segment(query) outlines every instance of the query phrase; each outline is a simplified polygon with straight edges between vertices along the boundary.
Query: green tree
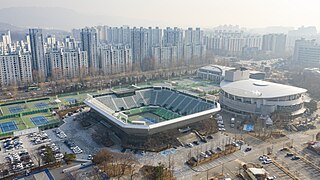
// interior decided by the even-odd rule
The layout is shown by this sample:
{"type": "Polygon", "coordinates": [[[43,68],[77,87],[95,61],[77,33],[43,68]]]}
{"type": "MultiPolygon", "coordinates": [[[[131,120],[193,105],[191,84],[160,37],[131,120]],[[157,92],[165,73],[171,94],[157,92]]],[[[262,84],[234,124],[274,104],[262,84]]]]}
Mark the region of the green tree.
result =
{"type": "Polygon", "coordinates": [[[159,163],[158,166],[155,167],[154,172],[154,179],[157,180],[163,180],[165,176],[165,168],[163,164],[161,163],[159,163]]]}
{"type": "Polygon", "coordinates": [[[44,158],[43,158],[46,163],[51,163],[55,162],[56,158],[55,160],[54,154],[52,150],[48,145],[46,148],[46,152],[44,158]]]}
{"type": "Polygon", "coordinates": [[[63,158],[66,163],[68,164],[76,159],[76,155],[72,153],[69,154],[65,153],[64,156],[64,158],[63,158]]]}

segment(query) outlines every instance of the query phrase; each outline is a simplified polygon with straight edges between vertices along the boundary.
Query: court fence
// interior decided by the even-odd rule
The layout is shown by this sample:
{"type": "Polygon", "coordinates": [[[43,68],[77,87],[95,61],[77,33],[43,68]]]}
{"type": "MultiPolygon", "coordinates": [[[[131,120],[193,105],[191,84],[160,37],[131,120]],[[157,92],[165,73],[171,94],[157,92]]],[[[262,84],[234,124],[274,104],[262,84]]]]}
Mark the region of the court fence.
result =
{"type": "Polygon", "coordinates": [[[9,114],[11,115],[0,116],[0,120],[6,119],[15,118],[20,116],[20,114],[9,114]]]}
{"type": "Polygon", "coordinates": [[[30,102],[41,101],[46,100],[50,100],[50,98],[48,97],[44,97],[46,98],[41,98],[26,100],[18,101],[6,103],[4,104],[0,104],[0,107],[7,106],[11,105],[22,104],[30,102]]]}
{"type": "Polygon", "coordinates": [[[26,102],[24,101],[14,101],[16,102],[11,102],[3,104],[0,104],[1,107],[6,106],[18,104],[23,104],[26,102]]]}
{"type": "Polygon", "coordinates": [[[50,98],[48,97],[44,97],[46,98],[41,98],[28,100],[25,102],[33,102],[37,101],[50,100],[50,98]]]}
{"type": "Polygon", "coordinates": [[[42,125],[38,127],[40,130],[45,130],[57,127],[61,124],[63,123],[60,121],[56,121],[54,122],[50,122],[52,123],[42,125]]]}
{"type": "Polygon", "coordinates": [[[30,111],[25,112],[21,113],[22,116],[35,114],[40,113],[46,113],[52,111],[53,108],[45,108],[47,109],[42,109],[30,111]]]}
{"type": "Polygon", "coordinates": [[[57,97],[60,97],[58,98],[62,97],[71,96],[78,95],[78,92],[72,92],[74,93],[69,93],[57,95],[57,97]]]}
{"type": "Polygon", "coordinates": [[[31,111],[24,112],[20,113],[7,115],[3,116],[0,116],[0,120],[8,119],[13,118],[21,117],[22,116],[35,114],[40,113],[46,113],[51,111],[55,108],[46,108],[48,109],[43,109],[31,111]]]}

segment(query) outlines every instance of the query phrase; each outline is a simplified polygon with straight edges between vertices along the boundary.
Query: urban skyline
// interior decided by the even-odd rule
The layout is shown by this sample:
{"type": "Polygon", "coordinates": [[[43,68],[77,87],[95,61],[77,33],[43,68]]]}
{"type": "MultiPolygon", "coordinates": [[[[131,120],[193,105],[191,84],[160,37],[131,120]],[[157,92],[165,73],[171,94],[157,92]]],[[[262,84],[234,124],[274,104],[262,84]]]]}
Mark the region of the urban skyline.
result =
{"type": "MultiPolygon", "coordinates": [[[[244,30],[238,26],[226,25],[216,27],[216,29],[210,31],[199,28],[188,28],[168,27],[164,29],[157,27],[135,27],[123,26],[119,27],[101,26],[87,27],[80,29],[73,29],[70,35],[65,36],[62,40],[56,39],[55,34],[49,34],[44,36],[42,29],[29,29],[29,33],[25,34],[25,38],[16,42],[12,42],[10,30],[2,34],[2,42],[0,42],[0,50],[2,61],[2,69],[10,68],[9,61],[16,62],[22,65],[15,67],[11,67],[11,71],[1,71],[1,85],[26,85],[26,83],[39,82],[69,78],[83,78],[87,76],[119,74],[140,71],[144,72],[161,68],[164,69],[181,66],[195,66],[209,64],[214,56],[227,56],[243,58],[263,58],[270,57],[287,58],[294,54],[294,62],[299,63],[312,61],[314,65],[320,62],[318,58],[311,60],[305,59],[297,61],[298,48],[294,45],[302,38],[309,40],[313,40],[315,44],[320,42],[320,37],[315,27],[301,27],[296,30],[289,31],[288,34],[280,33],[270,33],[261,35],[249,32],[244,30]],[[21,59],[26,56],[25,61],[31,60],[32,61],[23,63],[32,66],[32,72],[29,67],[23,67],[21,59]],[[20,73],[23,68],[29,70],[26,74],[20,73]]],[[[314,58],[313,51],[307,53],[307,57],[314,58]]],[[[304,53],[299,51],[300,55],[304,53]]]]}

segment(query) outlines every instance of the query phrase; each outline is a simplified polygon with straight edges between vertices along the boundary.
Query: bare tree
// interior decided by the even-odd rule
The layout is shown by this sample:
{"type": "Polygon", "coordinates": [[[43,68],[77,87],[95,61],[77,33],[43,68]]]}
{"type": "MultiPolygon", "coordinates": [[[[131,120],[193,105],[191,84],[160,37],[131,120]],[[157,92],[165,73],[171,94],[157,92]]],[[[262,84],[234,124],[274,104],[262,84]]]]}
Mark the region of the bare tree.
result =
{"type": "Polygon", "coordinates": [[[35,153],[33,153],[32,156],[36,161],[38,167],[40,167],[42,162],[42,158],[40,156],[35,153]]]}

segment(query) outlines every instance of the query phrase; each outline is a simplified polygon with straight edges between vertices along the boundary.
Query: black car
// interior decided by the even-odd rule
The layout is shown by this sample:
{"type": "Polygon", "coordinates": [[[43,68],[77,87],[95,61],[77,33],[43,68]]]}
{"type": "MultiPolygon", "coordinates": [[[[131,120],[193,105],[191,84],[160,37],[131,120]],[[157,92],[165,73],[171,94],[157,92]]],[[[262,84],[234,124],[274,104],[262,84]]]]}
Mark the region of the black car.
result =
{"type": "Polygon", "coordinates": [[[19,140],[19,137],[15,136],[17,137],[13,137],[12,140],[19,140]]]}
{"type": "Polygon", "coordinates": [[[124,153],[126,150],[126,148],[122,148],[121,152],[124,153]]]}
{"type": "Polygon", "coordinates": [[[288,151],[288,148],[284,147],[286,148],[281,148],[280,151],[288,151]]]}
{"type": "Polygon", "coordinates": [[[291,157],[295,155],[292,153],[287,153],[285,157],[291,157]]]}
{"type": "Polygon", "coordinates": [[[216,149],[218,152],[223,150],[219,147],[216,148],[216,149]]]}
{"type": "Polygon", "coordinates": [[[297,156],[295,156],[290,159],[292,160],[299,160],[301,158],[297,156]]]}
{"type": "Polygon", "coordinates": [[[199,142],[197,141],[193,141],[193,144],[198,145],[199,145],[199,142]]]}
{"type": "Polygon", "coordinates": [[[208,138],[206,139],[212,139],[214,138],[210,135],[206,137],[208,138]]]}
{"type": "Polygon", "coordinates": [[[212,155],[216,153],[212,150],[209,150],[209,151],[212,155]]]}
{"type": "Polygon", "coordinates": [[[193,162],[198,162],[198,161],[195,157],[191,157],[191,160],[195,161],[193,162]]]}
{"type": "Polygon", "coordinates": [[[249,148],[249,147],[245,149],[245,152],[248,152],[252,150],[252,148],[249,148]]]}
{"type": "Polygon", "coordinates": [[[201,142],[206,143],[207,143],[207,141],[204,137],[203,139],[202,137],[201,142]]]}

